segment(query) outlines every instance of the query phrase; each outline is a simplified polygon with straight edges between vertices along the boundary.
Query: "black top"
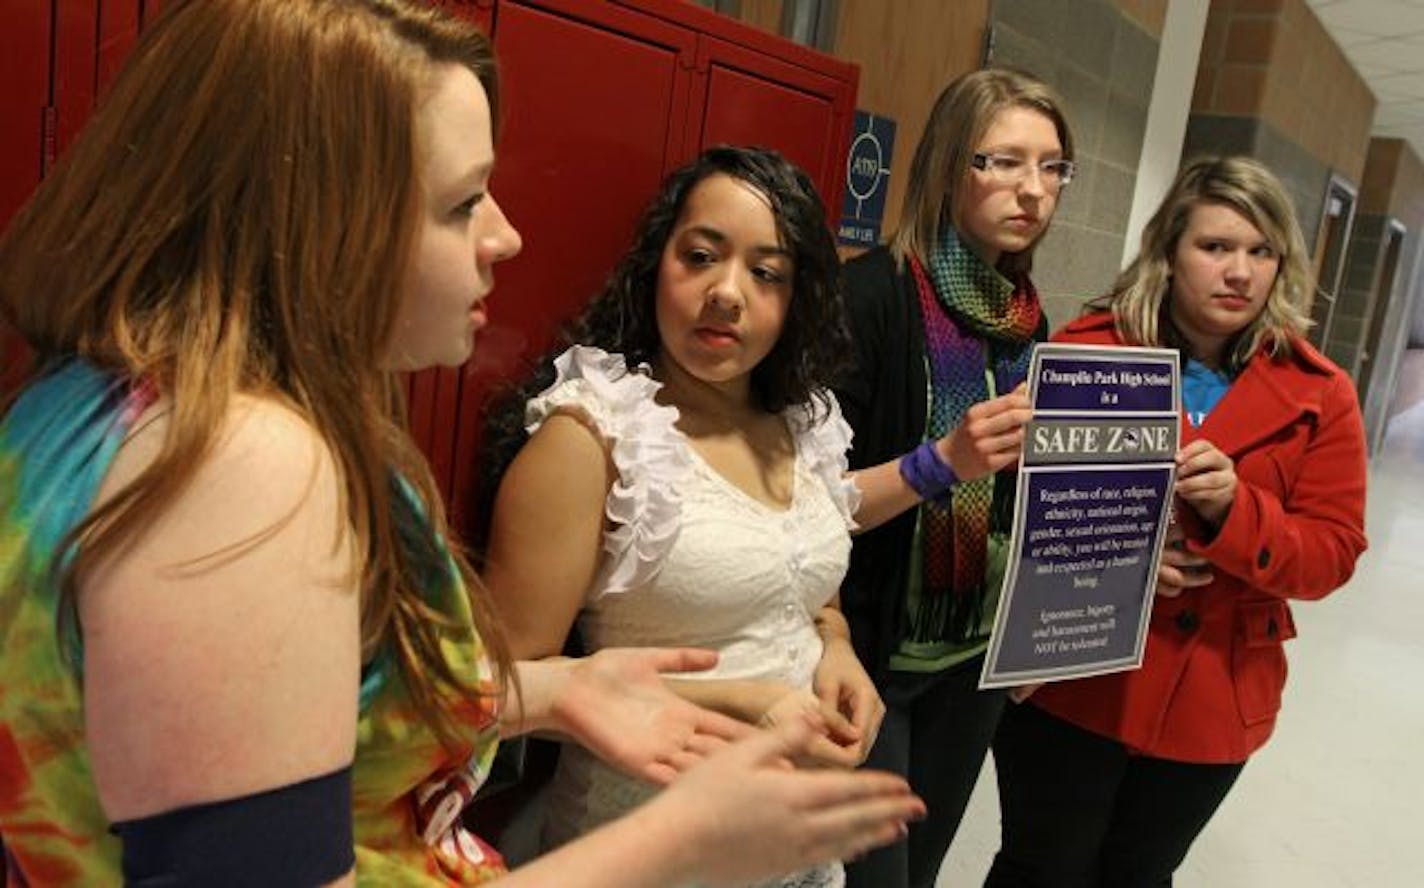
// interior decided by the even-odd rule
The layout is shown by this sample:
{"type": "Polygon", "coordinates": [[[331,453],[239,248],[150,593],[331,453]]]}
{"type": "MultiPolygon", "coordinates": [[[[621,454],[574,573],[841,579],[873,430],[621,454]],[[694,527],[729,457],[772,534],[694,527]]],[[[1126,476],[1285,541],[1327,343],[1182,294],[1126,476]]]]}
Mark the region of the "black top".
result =
{"type": "MultiPolygon", "coordinates": [[[[849,467],[857,469],[897,459],[925,440],[928,392],[925,363],[924,325],[917,292],[909,269],[897,270],[890,251],[881,245],[843,265],[848,322],[852,341],[852,367],[833,388],[854,434],[849,467]]],[[[848,573],[841,589],[841,602],[858,656],[875,677],[880,678],[906,633],[908,572],[918,508],[912,508],[877,528],[855,537],[848,573]]],[[[1015,478],[1011,471],[996,476],[989,530],[993,533],[1007,533],[1012,523],[1015,478]]],[[[1042,319],[1034,337],[1037,342],[1047,338],[1047,318],[1042,319]]]]}

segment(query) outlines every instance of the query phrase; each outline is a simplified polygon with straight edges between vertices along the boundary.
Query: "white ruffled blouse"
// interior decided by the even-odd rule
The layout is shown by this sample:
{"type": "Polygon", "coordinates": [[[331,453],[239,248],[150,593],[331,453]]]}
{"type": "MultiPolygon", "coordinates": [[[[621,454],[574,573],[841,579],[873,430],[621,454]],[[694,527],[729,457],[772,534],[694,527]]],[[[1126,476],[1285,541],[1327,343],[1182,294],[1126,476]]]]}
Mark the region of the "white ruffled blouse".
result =
{"type": "MultiPolygon", "coordinates": [[[[717,667],[689,678],[758,679],[809,689],[822,649],[814,624],[815,613],[834,596],[846,571],[859,493],[846,474],[851,432],[832,396],[819,413],[806,404],[783,412],[796,448],[792,502],[784,512],[754,499],[712,469],[677,428],[678,409],[654,401],[661,386],[643,367],[630,370],[621,356],[577,345],[556,359],[556,383],[527,404],[526,424],[531,435],[552,414],[566,412],[588,425],[605,444],[618,474],[604,506],[607,520],[600,568],[578,620],[588,650],[617,646],[696,646],[720,651],[717,667]]],[[[558,845],[623,813],[652,794],[651,788],[609,769],[579,747],[566,744],[548,803],[545,844],[558,845]]],[[[829,877],[785,884],[832,885],[840,881],[829,877]]]]}

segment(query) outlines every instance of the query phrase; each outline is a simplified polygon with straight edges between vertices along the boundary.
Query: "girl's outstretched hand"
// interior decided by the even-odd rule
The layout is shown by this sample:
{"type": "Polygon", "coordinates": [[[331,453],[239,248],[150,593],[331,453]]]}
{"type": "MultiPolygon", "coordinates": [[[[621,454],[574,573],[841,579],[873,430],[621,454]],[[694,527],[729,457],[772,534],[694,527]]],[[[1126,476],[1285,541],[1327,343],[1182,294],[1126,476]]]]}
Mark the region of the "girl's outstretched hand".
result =
{"type": "Polygon", "coordinates": [[[686,848],[688,880],[716,886],[739,885],[857,856],[904,836],[908,822],[924,817],[925,806],[900,776],[875,771],[794,770],[788,762],[804,757],[818,732],[810,723],[794,718],[716,753],[675,781],[668,790],[631,816],[646,818],[647,829],[674,832],[662,838],[686,848]]]}
{"type": "Polygon", "coordinates": [[[697,649],[609,648],[584,658],[550,661],[567,671],[553,700],[552,726],[585,746],[613,766],[634,777],[662,785],[731,741],[753,733],[755,729],[737,720],[690,703],[669,689],[662,680],[665,673],[695,672],[713,667],[718,659],[715,652],[697,649]]]}

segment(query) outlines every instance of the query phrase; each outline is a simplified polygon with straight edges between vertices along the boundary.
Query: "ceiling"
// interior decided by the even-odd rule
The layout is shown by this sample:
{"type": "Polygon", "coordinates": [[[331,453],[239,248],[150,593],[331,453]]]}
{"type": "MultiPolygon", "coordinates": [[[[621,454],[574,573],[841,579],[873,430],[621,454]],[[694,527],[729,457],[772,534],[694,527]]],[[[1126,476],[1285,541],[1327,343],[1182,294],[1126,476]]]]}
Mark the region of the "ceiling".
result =
{"type": "Polygon", "coordinates": [[[1372,134],[1408,139],[1418,155],[1424,158],[1424,0],[1309,0],[1310,6],[1368,84],[1378,101],[1372,134]]]}

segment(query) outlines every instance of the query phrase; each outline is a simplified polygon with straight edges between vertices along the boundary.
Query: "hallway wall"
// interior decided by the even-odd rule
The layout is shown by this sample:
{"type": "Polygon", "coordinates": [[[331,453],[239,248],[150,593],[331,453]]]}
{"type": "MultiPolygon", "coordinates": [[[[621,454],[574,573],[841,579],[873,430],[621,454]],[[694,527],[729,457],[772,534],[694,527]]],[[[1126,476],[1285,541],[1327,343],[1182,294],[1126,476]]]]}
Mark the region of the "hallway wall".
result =
{"type": "Polygon", "coordinates": [[[1328,174],[1334,170],[1358,188],[1362,178],[1376,101],[1370,90],[1304,0],[1211,0],[1183,158],[1198,154],[1245,153],[1264,161],[1288,186],[1308,243],[1312,243],[1321,219],[1328,174]]]}
{"type": "MultiPolygon", "coordinates": [[[[1398,139],[1372,138],[1360,198],[1360,214],[1346,265],[1347,287],[1342,291],[1337,313],[1345,312],[1342,330],[1364,331],[1347,320],[1357,314],[1363,319],[1378,316],[1379,339],[1357,377],[1371,453],[1377,450],[1384,436],[1403,356],[1410,340],[1411,317],[1419,324],[1421,295],[1424,290],[1424,164],[1408,143],[1398,139]],[[1405,228],[1393,285],[1389,293],[1355,289],[1365,278],[1372,284],[1379,282],[1379,244],[1369,236],[1378,228],[1382,232],[1391,219],[1405,228]]],[[[1366,340],[1362,348],[1367,351],[1372,347],[1366,340]]],[[[1332,323],[1332,334],[1340,322],[1332,323]]]]}
{"type": "Polygon", "coordinates": [[[1401,359],[1392,400],[1389,406],[1388,417],[1391,420],[1424,401],[1424,348],[1411,348],[1405,352],[1401,359]]]}
{"type": "Polygon", "coordinates": [[[991,8],[989,62],[1023,68],[1051,84],[1063,95],[1080,171],[1063,193],[1054,223],[1036,254],[1034,277],[1053,327],[1057,328],[1080,313],[1083,302],[1106,291],[1118,273],[1131,211],[1156,70],[1165,4],[1124,4],[1110,0],[1080,0],[1071,4],[1036,0],[997,0],[991,8]]]}

